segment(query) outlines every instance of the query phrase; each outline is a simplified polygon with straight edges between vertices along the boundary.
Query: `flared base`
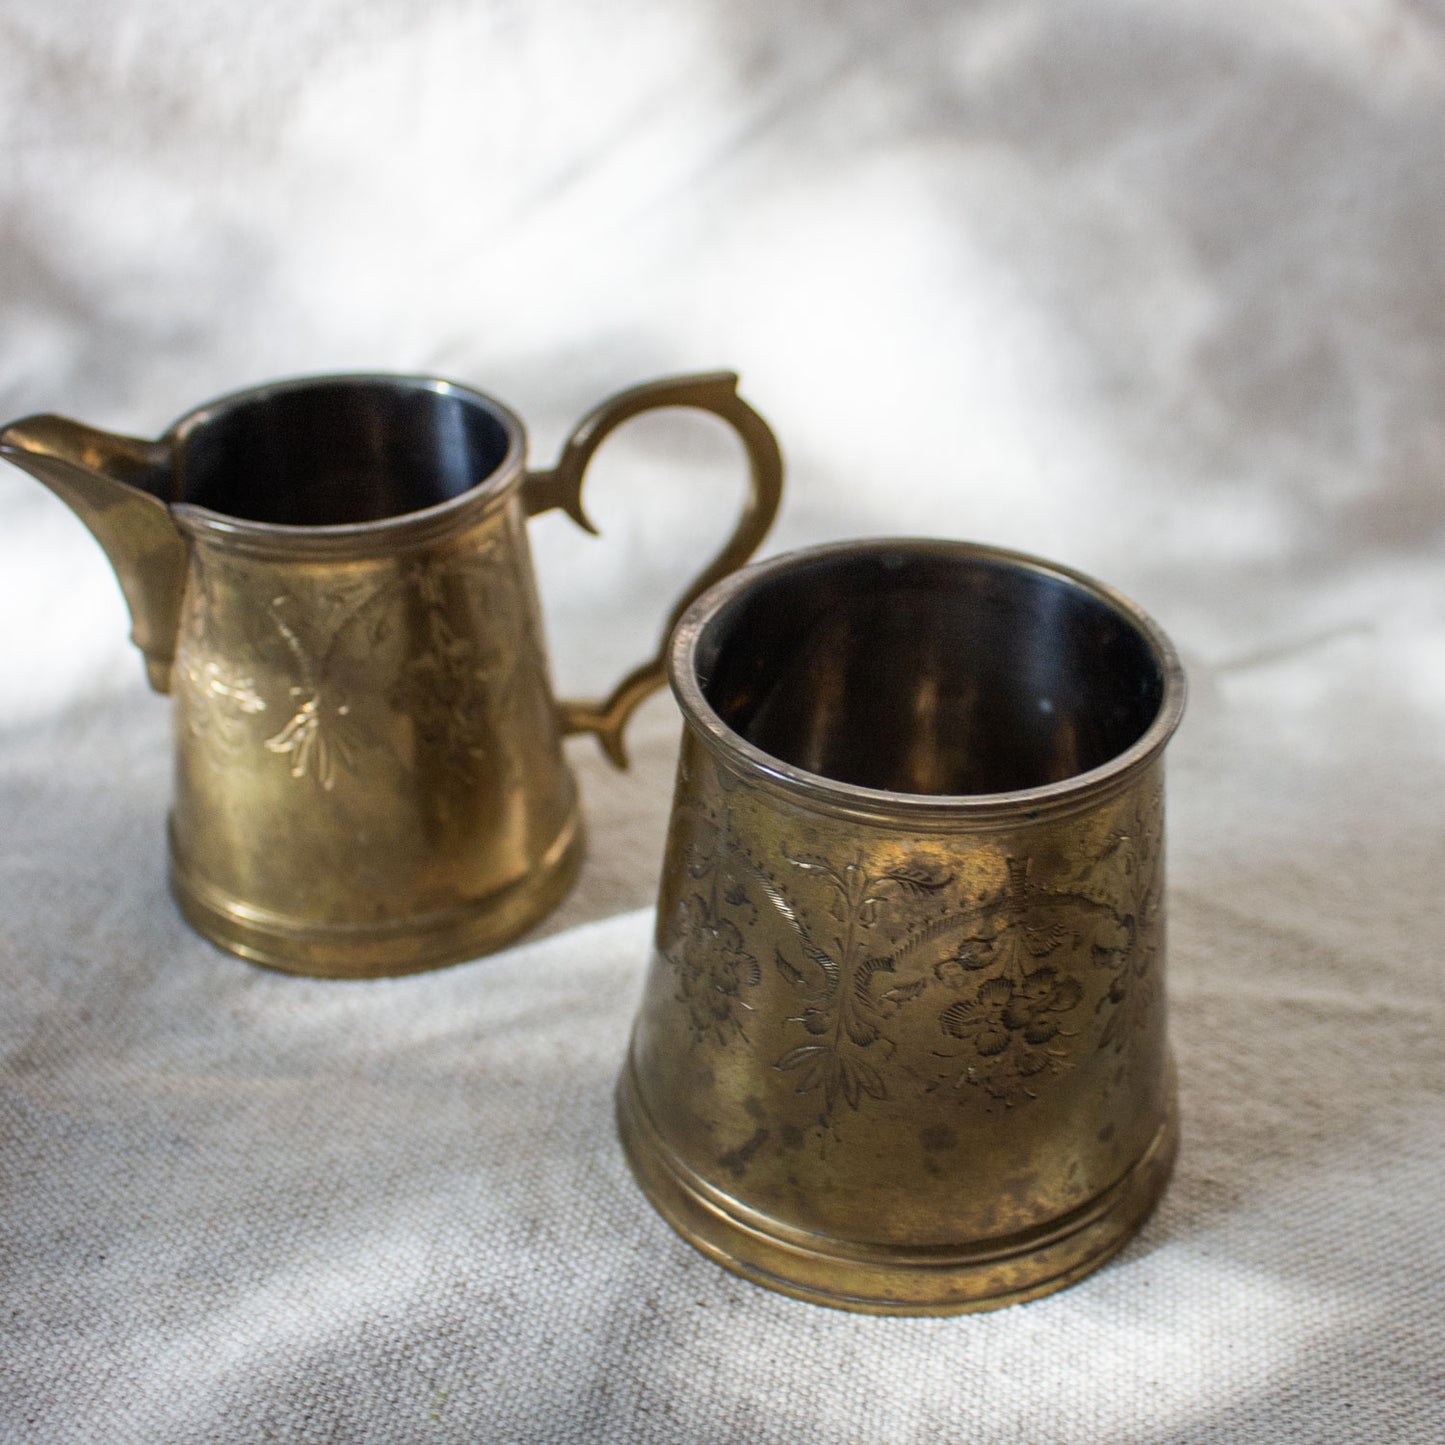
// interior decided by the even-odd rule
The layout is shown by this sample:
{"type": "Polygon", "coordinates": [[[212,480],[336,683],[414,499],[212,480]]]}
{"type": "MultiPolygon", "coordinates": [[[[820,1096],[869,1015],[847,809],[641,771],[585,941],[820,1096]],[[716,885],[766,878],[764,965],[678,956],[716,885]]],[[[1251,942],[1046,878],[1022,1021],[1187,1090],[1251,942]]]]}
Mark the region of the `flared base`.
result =
{"type": "Polygon", "coordinates": [[[898,1315],[942,1315],[990,1310],[1036,1298],[1068,1286],[1102,1265],[1137,1232],[1157,1203],[1170,1177],[1179,1141],[1172,1069],[1164,1120],[1146,1150],[1113,1186],[1068,1214],[1013,1237],[922,1248],[860,1244],[800,1231],[758,1214],[699,1177],[672,1154],[646,1114],[629,1057],[617,1090],[619,1132],[633,1174],[656,1210],[683,1238],[724,1267],[751,1281],[803,1300],[864,1313],[898,1315]]]}
{"type": "Polygon", "coordinates": [[[344,924],[311,922],[264,912],[229,897],[187,871],[172,846],[170,889],[185,919],[209,941],[252,962],[289,973],[318,977],[359,979],[403,975],[451,965],[496,950],[526,932],[561,902],[576,880],[583,852],[583,835],[576,811],[540,862],[517,882],[456,908],[377,923],[344,924]]]}

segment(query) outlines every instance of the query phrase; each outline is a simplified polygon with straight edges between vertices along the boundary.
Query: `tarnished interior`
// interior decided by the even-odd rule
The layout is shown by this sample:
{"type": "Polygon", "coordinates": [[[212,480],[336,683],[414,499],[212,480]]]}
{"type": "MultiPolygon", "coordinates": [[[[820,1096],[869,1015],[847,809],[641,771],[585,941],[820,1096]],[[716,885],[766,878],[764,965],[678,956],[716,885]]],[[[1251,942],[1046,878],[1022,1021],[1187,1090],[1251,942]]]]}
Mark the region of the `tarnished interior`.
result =
{"type": "Polygon", "coordinates": [[[894,792],[958,795],[1014,791],[1056,782],[1100,766],[1137,742],[1159,712],[1166,684],[1159,659],[1144,636],[1106,601],[1064,577],[981,554],[884,548],[813,560],[752,587],[711,619],[700,638],[695,660],[704,696],[726,724],[763,751],[787,763],[838,781],[894,792]]]}

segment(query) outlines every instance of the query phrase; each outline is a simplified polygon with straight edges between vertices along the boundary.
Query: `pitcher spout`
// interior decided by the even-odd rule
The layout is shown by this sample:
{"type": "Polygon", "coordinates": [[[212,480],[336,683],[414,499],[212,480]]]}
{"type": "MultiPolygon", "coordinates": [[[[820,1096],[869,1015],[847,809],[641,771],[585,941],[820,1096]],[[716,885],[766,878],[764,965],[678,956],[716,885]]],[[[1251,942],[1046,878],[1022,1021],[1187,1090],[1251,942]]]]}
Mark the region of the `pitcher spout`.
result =
{"type": "Polygon", "coordinates": [[[188,557],[188,544],[173,520],[166,500],[170,479],[170,448],[163,443],[112,434],[57,415],[39,415],[16,421],[0,431],[0,455],[37,478],[69,505],[100,543],[115,572],[132,617],[132,640],[143,654],[149,683],[157,692],[169,692],[188,557]]]}

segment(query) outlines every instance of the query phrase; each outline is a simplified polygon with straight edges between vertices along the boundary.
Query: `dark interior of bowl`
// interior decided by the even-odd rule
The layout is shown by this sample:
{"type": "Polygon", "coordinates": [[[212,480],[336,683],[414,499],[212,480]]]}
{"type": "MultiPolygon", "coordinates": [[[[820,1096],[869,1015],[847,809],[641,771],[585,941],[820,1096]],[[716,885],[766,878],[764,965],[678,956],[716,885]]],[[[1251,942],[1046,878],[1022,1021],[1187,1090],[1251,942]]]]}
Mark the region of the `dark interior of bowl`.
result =
{"type": "Polygon", "coordinates": [[[264,523],[311,526],[364,523],[417,511],[459,496],[492,474],[507,456],[508,434],[502,419],[472,397],[405,379],[345,378],[259,392],[218,409],[184,430],[177,479],[177,500],[194,503],[230,517],[264,523]]]}
{"type": "Polygon", "coordinates": [[[1143,633],[1108,602],[1066,578],[986,555],[898,547],[815,558],[756,583],[716,612],[703,629],[694,655],[698,681],[710,706],[729,727],[770,756],[826,778],[876,789],[917,794],[986,794],[1039,787],[1092,770],[1125,751],[1146,732],[1162,706],[1166,682],[1161,661],[1143,633]]]}

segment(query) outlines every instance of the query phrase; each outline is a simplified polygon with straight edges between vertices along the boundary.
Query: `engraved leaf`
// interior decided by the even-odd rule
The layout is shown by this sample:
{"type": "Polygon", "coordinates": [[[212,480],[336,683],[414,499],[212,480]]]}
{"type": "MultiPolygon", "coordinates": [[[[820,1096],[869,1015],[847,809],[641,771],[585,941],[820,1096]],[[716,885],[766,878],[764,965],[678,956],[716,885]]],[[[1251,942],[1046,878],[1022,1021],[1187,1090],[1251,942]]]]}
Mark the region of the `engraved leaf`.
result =
{"type": "Polygon", "coordinates": [[[1057,924],[1050,928],[1024,928],[1023,935],[1025,945],[1030,954],[1036,958],[1044,957],[1056,950],[1070,938],[1069,930],[1061,924],[1057,924]]]}
{"type": "Polygon", "coordinates": [[[789,1071],[797,1069],[811,1062],[820,1061],[820,1057],[827,1055],[829,1051],[825,1045],[810,1044],[797,1047],[784,1054],[773,1066],[778,1071],[789,1071]]]}
{"type": "Polygon", "coordinates": [[[1111,1013],[1100,1034],[1096,1049],[1102,1050],[1115,1043],[1119,1036],[1122,1012],[1116,1008],[1111,1013]]]}
{"type": "Polygon", "coordinates": [[[803,871],[828,874],[836,877],[837,873],[833,866],[822,856],[814,854],[801,854],[797,855],[789,855],[787,861],[803,871]]]}
{"type": "Polygon", "coordinates": [[[886,1090],[881,1077],[871,1064],[863,1060],[854,1060],[853,1067],[863,1093],[877,1100],[887,1099],[886,1090]]]}
{"type": "Polygon", "coordinates": [[[838,981],[838,966],[830,955],[804,938],[802,944],[805,953],[822,971],[827,981],[826,994],[831,997],[836,990],[838,981]]]}
{"type": "Polygon", "coordinates": [[[802,937],[806,937],[806,931],[793,907],[767,876],[758,871],[756,876],[765,894],[777,910],[802,937]]]}
{"type": "Polygon", "coordinates": [[[866,1047],[877,1041],[881,1033],[874,1024],[852,1012],[847,1012],[844,1022],[846,1031],[852,1042],[860,1047],[866,1047]]]}
{"type": "Polygon", "coordinates": [[[959,946],[954,956],[955,961],[964,969],[971,971],[980,971],[990,967],[995,963],[996,940],[992,938],[976,937],[964,940],[959,946]]]}
{"type": "Polygon", "coordinates": [[[895,961],[903,961],[923,947],[944,935],[953,933],[975,921],[988,910],[987,906],[973,908],[961,913],[949,913],[928,922],[909,932],[905,939],[896,947],[894,955],[895,961]]]}
{"type": "Polygon", "coordinates": [[[284,595],[273,599],[271,605],[272,618],[297,664],[300,675],[308,681],[314,679],[315,672],[308,654],[296,633],[285,620],[279,609],[291,600],[284,595]]]}
{"type": "Polygon", "coordinates": [[[853,992],[860,1001],[872,1003],[871,982],[874,975],[879,972],[892,973],[894,965],[892,957],[884,956],[866,959],[858,965],[853,978],[853,992]]]}
{"type": "Polygon", "coordinates": [[[898,985],[888,990],[881,995],[882,999],[895,1004],[900,1004],[910,1001],[918,996],[926,986],[926,980],[919,979],[905,984],[898,985]]]}
{"type": "Polygon", "coordinates": [[[1013,998],[1014,984],[1006,978],[991,978],[984,981],[977,990],[976,997],[980,1005],[990,1008],[1006,1008],[1013,998]]]}
{"type": "Polygon", "coordinates": [[[724,900],[732,906],[739,906],[748,903],[748,896],[745,889],[739,881],[733,880],[724,892],[724,900]]]}
{"type": "Polygon", "coordinates": [[[939,1022],[944,1032],[958,1038],[967,1038],[975,1023],[975,1009],[969,1001],[960,1000],[951,1004],[940,1013],[939,1022]]]}
{"type": "Polygon", "coordinates": [[[953,881],[953,874],[946,875],[922,865],[908,865],[883,873],[882,879],[895,884],[905,893],[914,897],[923,897],[936,893],[953,881]]]}
{"type": "Polygon", "coordinates": [[[743,953],[743,939],[740,931],[734,923],[725,918],[709,918],[705,926],[707,930],[727,955],[738,955],[743,953]]]}
{"type": "Polygon", "coordinates": [[[1049,1057],[1043,1052],[1032,1049],[1025,1049],[1019,1052],[1015,1065],[1019,1075],[1026,1078],[1034,1076],[1044,1071],[1049,1065],[1049,1057]]]}
{"type": "Polygon", "coordinates": [[[1006,1029],[991,1023],[979,1032],[975,1041],[975,1046],[978,1054],[984,1057],[993,1057],[1002,1054],[1008,1047],[1012,1037],[1006,1029]]]}
{"type": "Polygon", "coordinates": [[[317,699],[312,698],[307,701],[275,736],[265,741],[264,746],[270,751],[279,753],[292,752],[301,747],[310,731],[314,730],[317,699]]]}
{"type": "Polygon", "coordinates": [[[795,867],[804,872],[820,875],[826,879],[840,892],[846,894],[847,888],[837,869],[825,859],[816,855],[804,854],[797,856],[789,856],[788,861],[795,867]]]}
{"type": "Polygon", "coordinates": [[[775,949],[775,965],[778,971],[787,982],[797,990],[802,991],[806,989],[806,981],[801,972],[797,969],[785,958],[780,949],[775,949]]]}

